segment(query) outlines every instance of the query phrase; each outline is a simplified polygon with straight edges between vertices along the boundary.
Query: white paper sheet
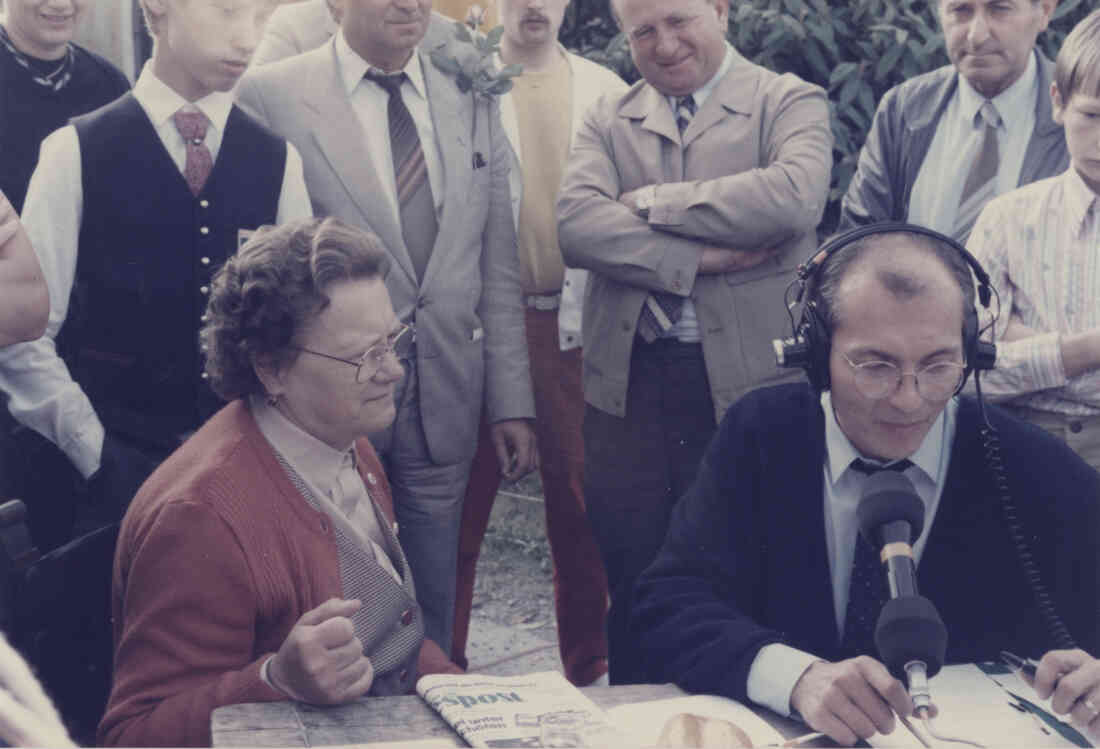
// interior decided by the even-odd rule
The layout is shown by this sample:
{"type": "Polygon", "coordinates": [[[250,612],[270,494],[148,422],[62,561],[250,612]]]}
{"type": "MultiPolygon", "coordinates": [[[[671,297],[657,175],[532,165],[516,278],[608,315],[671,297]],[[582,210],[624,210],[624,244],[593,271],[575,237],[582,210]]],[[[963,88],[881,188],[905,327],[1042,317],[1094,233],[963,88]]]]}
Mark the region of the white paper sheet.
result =
{"type": "MultiPolygon", "coordinates": [[[[1006,689],[1050,711],[1049,701],[1042,702],[1024,681],[1014,674],[989,676],[974,665],[945,666],[930,682],[931,698],[941,712],[933,721],[937,734],[968,739],[989,747],[1071,747],[1075,746],[1030,713],[1022,713],[1010,706],[1011,698],[1006,689]]],[[[889,736],[875,736],[868,743],[875,747],[921,747],[920,743],[904,730],[897,730],[889,736]]],[[[924,732],[920,721],[913,719],[914,728],[935,746],[963,748],[962,744],[935,741],[924,732]]]]}

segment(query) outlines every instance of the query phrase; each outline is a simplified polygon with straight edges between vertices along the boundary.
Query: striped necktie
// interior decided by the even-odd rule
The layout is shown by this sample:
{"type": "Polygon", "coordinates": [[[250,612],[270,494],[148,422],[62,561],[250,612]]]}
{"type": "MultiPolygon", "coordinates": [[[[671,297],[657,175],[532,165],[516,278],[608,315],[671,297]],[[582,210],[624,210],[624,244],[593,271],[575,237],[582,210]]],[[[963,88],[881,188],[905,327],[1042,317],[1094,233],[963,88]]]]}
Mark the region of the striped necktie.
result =
{"type": "MultiPolygon", "coordinates": [[[[661,292],[652,292],[646,299],[638,322],[638,333],[644,341],[652,343],[678,322],[682,314],[683,299],[677,295],[661,292]]],[[[682,136],[696,111],[696,105],[693,94],[676,98],[674,112],[678,129],[682,136]]]]}
{"type": "MultiPolygon", "coordinates": [[[[860,532],[856,538],[856,547],[849,587],[849,594],[840,649],[841,657],[848,658],[863,654],[874,655],[877,651],[874,641],[874,632],[878,616],[889,597],[889,593],[884,570],[879,554],[860,532]]],[[[903,472],[914,464],[906,459],[883,466],[877,466],[856,458],[851,465],[852,470],[868,475],[882,471],[892,471],[903,472]]]]}
{"type": "Polygon", "coordinates": [[[438,231],[436,210],[422,145],[413,119],[402,98],[400,87],[407,77],[405,73],[387,75],[370,69],[364,77],[382,87],[389,94],[388,121],[398,203],[403,237],[418,278],[422,280],[438,231]]]}
{"type": "Polygon", "coordinates": [[[959,200],[959,208],[952,237],[961,242],[965,242],[981,210],[996,194],[996,179],[1000,163],[997,130],[1002,120],[991,100],[985,100],[976,117],[982,125],[978,150],[970,169],[959,200]]]}
{"type": "Polygon", "coordinates": [[[678,128],[681,134],[685,131],[696,111],[696,104],[693,93],[685,96],[677,97],[675,114],[678,128]]]}

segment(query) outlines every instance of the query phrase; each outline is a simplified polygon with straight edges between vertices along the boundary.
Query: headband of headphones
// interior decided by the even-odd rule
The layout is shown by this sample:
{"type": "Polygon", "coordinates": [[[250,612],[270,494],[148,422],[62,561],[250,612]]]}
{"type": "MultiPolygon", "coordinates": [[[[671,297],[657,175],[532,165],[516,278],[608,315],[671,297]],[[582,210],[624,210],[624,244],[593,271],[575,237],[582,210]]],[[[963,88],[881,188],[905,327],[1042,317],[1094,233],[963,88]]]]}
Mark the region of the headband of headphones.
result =
{"type": "MultiPolygon", "coordinates": [[[[908,233],[926,236],[953,248],[967,264],[977,281],[977,297],[983,308],[989,309],[992,293],[989,276],[974,257],[954,239],[926,227],[900,222],[883,222],[858,227],[835,236],[822,245],[816,253],[798,266],[797,276],[787,290],[789,312],[796,304],[801,306],[798,322],[791,313],[792,331],[790,338],[773,340],[777,365],[786,368],[803,368],[812,386],[820,391],[829,388],[829,359],[831,335],[818,307],[816,296],[817,280],[821,270],[833,253],[868,236],[897,233],[908,233]],[[793,290],[796,296],[789,299],[793,290]],[[808,298],[807,290],[813,291],[808,298]]],[[[993,369],[996,357],[995,344],[980,340],[977,309],[972,305],[964,311],[963,344],[966,366],[963,383],[972,371],[993,369]]]]}

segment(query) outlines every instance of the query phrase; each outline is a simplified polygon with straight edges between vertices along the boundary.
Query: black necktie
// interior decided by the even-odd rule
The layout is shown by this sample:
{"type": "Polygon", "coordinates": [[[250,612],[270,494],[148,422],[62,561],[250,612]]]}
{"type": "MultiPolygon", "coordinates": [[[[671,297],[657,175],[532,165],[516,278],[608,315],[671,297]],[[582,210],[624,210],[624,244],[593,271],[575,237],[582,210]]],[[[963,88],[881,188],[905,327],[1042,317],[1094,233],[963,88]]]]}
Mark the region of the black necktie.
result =
{"type": "MultiPolygon", "coordinates": [[[[863,538],[862,534],[857,534],[856,545],[845,618],[843,635],[840,646],[840,657],[847,658],[868,654],[873,655],[878,653],[874,642],[874,631],[878,616],[889,597],[888,586],[879,553],[863,538]]],[[[884,470],[902,472],[914,464],[908,460],[903,460],[883,466],[876,466],[857,458],[851,465],[852,470],[868,475],[884,470]]]]}
{"type": "Polygon", "coordinates": [[[389,93],[388,120],[396,188],[403,237],[418,278],[422,280],[438,231],[435,205],[422,146],[414,121],[402,98],[400,87],[406,77],[405,73],[387,75],[370,69],[365,78],[376,83],[389,93]]]}

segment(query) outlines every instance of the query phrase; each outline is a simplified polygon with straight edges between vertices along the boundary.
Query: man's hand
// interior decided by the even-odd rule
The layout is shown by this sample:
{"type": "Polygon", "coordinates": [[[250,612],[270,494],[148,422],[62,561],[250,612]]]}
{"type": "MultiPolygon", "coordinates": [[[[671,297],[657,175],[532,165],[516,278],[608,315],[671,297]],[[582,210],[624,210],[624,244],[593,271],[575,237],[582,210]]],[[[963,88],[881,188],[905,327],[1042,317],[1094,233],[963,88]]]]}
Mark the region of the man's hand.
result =
{"type": "Polygon", "coordinates": [[[819,661],[811,665],[796,683],[791,695],[791,707],[798,712],[809,726],[828,735],[841,746],[850,746],[877,733],[890,734],[895,726],[894,713],[904,716],[910,715],[914,707],[904,686],[890,674],[884,665],[866,655],[834,663],[819,661]]]}
{"type": "Polygon", "coordinates": [[[777,247],[767,248],[751,251],[720,247],[707,246],[703,248],[702,254],[699,265],[698,272],[705,275],[743,271],[758,265],[774,256],[778,249],[777,247]]]}
{"type": "Polygon", "coordinates": [[[1100,661],[1081,649],[1050,651],[1043,656],[1037,668],[1033,685],[1040,700],[1051,697],[1051,706],[1056,714],[1063,715],[1068,713],[1074,724],[1085,730],[1092,741],[1100,740],[1100,661]]]}
{"type": "MultiPolygon", "coordinates": [[[[645,194],[652,195],[655,185],[646,185],[634,190],[623,193],[619,196],[619,202],[626,206],[634,213],[641,213],[642,207],[639,199],[645,194]]],[[[646,209],[650,207],[647,204],[646,209]]]]}
{"type": "Polygon", "coordinates": [[[491,437],[497,456],[503,478],[508,481],[515,481],[538,467],[539,463],[535,433],[526,419],[510,419],[491,424],[491,437]]]}
{"type": "Polygon", "coordinates": [[[1038,335],[1042,332],[1024,324],[1018,312],[1014,310],[1010,317],[1009,321],[1001,337],[1002,341],[1014,341],[1038,335]]]}
{"type": "Polygon", "coordinates": [[[361,641],[354,635],[354,626],[348,617],[360,608],[360,601],[333,598],[301,616],[269,664],[268,676],[277,688],[298,701],[319,705],[334,705],[349,702],[368,692],[373,682],[374,672],[370,660],[364,655],[361,641]]]}

